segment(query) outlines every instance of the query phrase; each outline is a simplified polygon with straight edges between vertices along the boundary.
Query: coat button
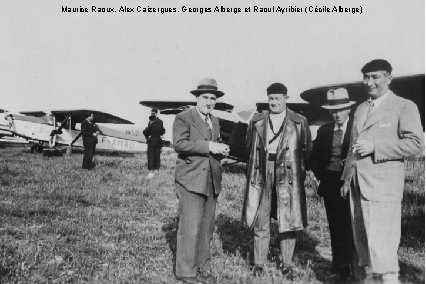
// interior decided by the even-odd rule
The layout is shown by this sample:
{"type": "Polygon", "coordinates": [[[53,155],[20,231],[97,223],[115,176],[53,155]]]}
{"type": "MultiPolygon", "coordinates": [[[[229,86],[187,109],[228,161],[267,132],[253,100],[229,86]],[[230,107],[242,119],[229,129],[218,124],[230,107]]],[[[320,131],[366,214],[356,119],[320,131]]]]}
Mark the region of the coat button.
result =
{"type": "Polygon", "coordinates": [[[292,181],[290,179],[289,184],[292,184],[292,181]]]}
{"type": "Polygon", "coordinates": [[[285,149],[285,150],[289,150],[289,146],[288,145],[285,149]]]}

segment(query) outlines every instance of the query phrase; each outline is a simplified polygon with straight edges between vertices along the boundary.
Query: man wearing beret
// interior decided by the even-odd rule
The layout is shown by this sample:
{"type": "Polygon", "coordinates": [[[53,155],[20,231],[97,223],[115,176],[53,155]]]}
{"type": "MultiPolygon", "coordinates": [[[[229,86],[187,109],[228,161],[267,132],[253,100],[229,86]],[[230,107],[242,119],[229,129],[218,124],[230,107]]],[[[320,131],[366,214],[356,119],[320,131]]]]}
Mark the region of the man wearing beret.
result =
{"type": "Polygon", "coordinates": [[[400,240],[401,230],[401,204],[404,186],[404,158],[415,155],[421,152],[423,145],[423,132],[419,112],[415,104],[394,94],[389,88],[392,78],[392,67],[386,60],[376,59],[366,64],[361,70],[363,74],[363,83],[370,98],[358,106],[354,115],[354,124],[351,135],[351,144],[342,178],[344,184],[341,189],[342,197],[347,198],[349,192],[354,241],[359,265],[366,268],[368,278],[377,278],[384,283],[398,283],[398,273],[399,269],[397,252],[400,240]]]}
{"type": "Polygon", "coordinates": [[[330,114],[333,118],[333,122],[321,126],[318,130],[310,160],[310,166],[320,184],[318,188],[318,193],[323,199],[329,225],[332,253],[332,272],[342,280],[348,280],[351,274],[351,265],[353,252],[354,248],[353,241],[349,201],[342,198],[340,192],[340,188],[342,185],[341,177],[343,170],[343,166],[349,149],[350,135],[353,119],[351,115],[351,109],[355,102],[349,100],[349,95],[346,89],[342,88],[332,89],[327,92],[327,103],[322,107],[330,112],[330,114]]]}
{"type": "Polygon", "coordinates": [[[270,240],[270,218],[275,217],[278,221],[278,227],[282,260],[282,273],[292,275],[292,260],[296,239],[296,232],[304,229],[307,224],[307,217],[306,198],[304,186],[306,162],[310,154],[312,145],[310,130],[306,118],[292,111],[286,107],[287,89],[282,83],[274,83],[267,88],[269,111],[254,115],[249,123],[246,141],[246,151],[249,155],[246,187],[242,219],[243,224],[254,228],[254,260],[253,275],[261,275],[268,256],[270,240]]]}
{"type": "Polygon", "coordinates": [[[175,171],[175,187],[179,202],[178,212],[179,220],[177,235],[176,262],[176,278],[186,283],[203,283],[209,271],[210,245],[215,225],[215,212],[217,198],[221,190],[222,168],[220,159],[227,156],[229,152],[228,145],[218,143],[220,133],[219,122],[211,113],[216,103],[216,99],[223,96],[223,92],[218,90],[216,80],[209,78],[201,80],[196,90],[191,91],[197,98],[196,107],[179,113],[176,117],[173,126],[173,145],[178,154],[175,171]]]}

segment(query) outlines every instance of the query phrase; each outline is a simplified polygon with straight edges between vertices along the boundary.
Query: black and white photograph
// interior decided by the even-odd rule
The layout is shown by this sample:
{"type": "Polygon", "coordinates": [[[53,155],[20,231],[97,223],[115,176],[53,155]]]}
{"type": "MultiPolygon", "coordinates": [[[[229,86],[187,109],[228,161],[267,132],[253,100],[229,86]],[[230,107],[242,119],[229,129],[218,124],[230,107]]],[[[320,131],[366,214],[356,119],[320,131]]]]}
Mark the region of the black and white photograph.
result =
{"type": "Polygon", "coordinates": [[[425,2],[421,0],[280,0],[251,1],[233,0],[83,0],[7,1],[0,3],[0,225],[0,283],[187,283],[191,284],[378,283],[425,283],[425,2]]]}

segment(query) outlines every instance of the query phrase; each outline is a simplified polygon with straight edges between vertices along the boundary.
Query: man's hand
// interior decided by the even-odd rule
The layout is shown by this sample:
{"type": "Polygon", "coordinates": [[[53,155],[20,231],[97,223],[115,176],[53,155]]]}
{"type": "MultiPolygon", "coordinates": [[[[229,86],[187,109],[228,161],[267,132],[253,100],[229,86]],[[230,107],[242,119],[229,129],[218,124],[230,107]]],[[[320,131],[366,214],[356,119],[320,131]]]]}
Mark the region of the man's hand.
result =
{"type": "Polygon", "coordinates": [[[209,151],[214,154],[219,154],[225,156],[225,157],[229,155],[229,147],[228,145],[210,141],[209,144],[209,151]]]}
{"type": "Polygon", "coordinates": [[[346,200],[347,200],[349,191],[350,189],[350,182],[346,182],[345,180],[345,182],[340,189],[341,197],[346,200]]]}
{"type": "Polygon", "coordinates": [[[353,146],[353,151],[358,153],[362,156],[361,157],[367,156],[374,153],[374,145],[372,142],[365,140],[357,140],[357,141],[353,146]]]}

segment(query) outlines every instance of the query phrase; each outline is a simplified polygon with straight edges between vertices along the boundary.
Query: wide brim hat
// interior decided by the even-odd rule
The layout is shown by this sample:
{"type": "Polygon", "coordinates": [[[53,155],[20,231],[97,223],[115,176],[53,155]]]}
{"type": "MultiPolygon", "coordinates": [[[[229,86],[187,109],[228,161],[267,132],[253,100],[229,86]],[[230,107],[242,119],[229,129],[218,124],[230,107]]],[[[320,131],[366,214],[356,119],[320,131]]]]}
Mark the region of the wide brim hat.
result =
{"type": "Polygon", "coordinates": [[[349,100],[349,95],[346,89],[344,88],[338,88],[336,89],[330,89],[327,93],[327,104],[323,105],[322,108],[329,110],[344,109],[349,107],[355,104],[357,102],[349,100]]]}
{"type": "Polygon", "coordinates": [[[215,94],[217,98],[222,97],[224,94],[224,92],[218,90],[217,83],[217,81],[215,79],[211,78],[203,78],[199,83],[196,90],[193,90],[189,92],[191,93],[197,97],[202,94],[204,93],[208,93],[215,94]]]}

